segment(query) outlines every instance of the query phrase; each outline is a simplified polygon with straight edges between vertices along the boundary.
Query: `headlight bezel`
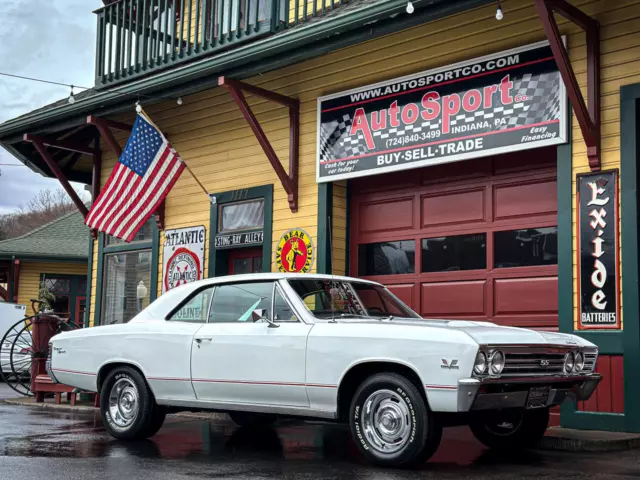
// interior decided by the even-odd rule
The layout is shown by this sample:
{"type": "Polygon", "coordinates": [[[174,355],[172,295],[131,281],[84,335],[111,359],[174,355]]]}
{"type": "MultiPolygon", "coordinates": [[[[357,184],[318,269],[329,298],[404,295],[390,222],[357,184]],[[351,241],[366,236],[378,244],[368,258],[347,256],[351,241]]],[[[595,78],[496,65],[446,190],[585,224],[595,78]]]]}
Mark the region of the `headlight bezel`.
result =
{"type": "Polygon", "coordinates": [[[565,359],[564,363],[563,368],[565,374],[569,374],[574,373],[575,361],[575,354],[572,350],[565,355],[565,359]]]}
{"type": "Polygon", "coordinates": [[[487,370],[487,365],[488,363],[487,356],[483,350],[479,350],[476,355],[474,362],[473,372],[477,375],[484,375],[487,370]],[[482,363],[479,362],[479,358],[482,358],[482,363]],[[483,368],[479,369],[480,365],[483,368]]]}
{"type": "Polygon", "coordinates": [[[506,357],[504,353],[499,349],[497,349],[492,351],[490,355],[489,362],[488,370],[491,375],[499,375],[503,372],[506,362],[506,357]],[[496,359],[501,358],[501,361],[496,359]],[[497,366],[499,368],[493,368],[497,366]]]}
{"type": "Polygon", "coordinates": [[[585,359],[584,354],[580,351],[578,351],[574,356],[574,367],[573,371],[576,373],[581,373],[584,369],[585,363],[585,359]]]}

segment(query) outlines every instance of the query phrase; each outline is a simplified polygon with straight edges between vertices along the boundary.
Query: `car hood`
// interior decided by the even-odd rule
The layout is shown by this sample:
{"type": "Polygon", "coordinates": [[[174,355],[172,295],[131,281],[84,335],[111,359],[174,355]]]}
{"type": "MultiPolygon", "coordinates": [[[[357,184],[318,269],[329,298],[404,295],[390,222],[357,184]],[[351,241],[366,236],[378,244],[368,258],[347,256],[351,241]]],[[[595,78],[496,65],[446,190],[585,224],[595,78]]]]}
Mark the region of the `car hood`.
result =
{"type": "Polygon", "coordinates": [[[479,344],[494,345],[507,345],[522,344],[529,345],[590,346],[596,347],[593,343],[575,335],[555,332],[539,331],[525,328],[502,326],[490,322],[458,320],[421,319],[398,318],[389,320],[369,319],[361,319],[352,321],[371,324],[387,323],[391,325],[449,329],[464,332],[479,344]]]}

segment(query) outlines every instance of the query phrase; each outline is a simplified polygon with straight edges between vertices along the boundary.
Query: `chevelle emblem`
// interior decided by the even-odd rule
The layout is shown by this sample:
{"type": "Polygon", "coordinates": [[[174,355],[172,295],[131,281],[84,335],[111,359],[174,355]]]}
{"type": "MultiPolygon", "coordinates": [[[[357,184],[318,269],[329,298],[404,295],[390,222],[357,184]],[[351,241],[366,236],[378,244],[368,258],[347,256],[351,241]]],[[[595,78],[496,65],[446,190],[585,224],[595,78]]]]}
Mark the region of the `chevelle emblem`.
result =
{"type": "Polygon", "coordinates": [[[545,367],[549,365],[549,360],[542,359],[541,361],[540,359],[540,365],[545,367]]]}
{"type": "Polygon", "coordinates": [[[442,363],[441,368],[446,369],[459,369],[458,363],[458,359],[453,359],[450,364],[449,364],[448,360],[444,359],[442,359],[442,363]]]}

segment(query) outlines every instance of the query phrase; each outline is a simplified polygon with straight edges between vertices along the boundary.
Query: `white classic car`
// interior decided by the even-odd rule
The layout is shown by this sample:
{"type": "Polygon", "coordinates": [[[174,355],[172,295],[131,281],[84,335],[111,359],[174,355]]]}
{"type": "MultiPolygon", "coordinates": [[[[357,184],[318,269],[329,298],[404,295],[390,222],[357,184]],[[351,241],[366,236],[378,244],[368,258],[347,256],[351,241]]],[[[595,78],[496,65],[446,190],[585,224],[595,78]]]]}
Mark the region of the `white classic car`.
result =
{"type": "Polygon", "coordinates": [[[279,416],[302,417],[348,422],[355,442],[369,460],[383,466],[403,467],[426,461],[438,448],[443,426],[468,424],[479,440],[492,448],[525,448],[535,445],[547,430],[550,407],[566,401],[587,400],[602,377],[593,372],[599,349],[578,336],[499,326],[485,322],[422,319],[381,284],[352,278],[325,275],[257,274],[206,279],[175,288],[157,299],[126,324],[101,326],[62,333],[52,338],[47,368],[53,381],[99,393],[104,427],[117,439],[137,439],[153,436],[161,427],[167,413],[182,410],[207,410],[225,412],[240,426],[268,425],[279,416]]]}

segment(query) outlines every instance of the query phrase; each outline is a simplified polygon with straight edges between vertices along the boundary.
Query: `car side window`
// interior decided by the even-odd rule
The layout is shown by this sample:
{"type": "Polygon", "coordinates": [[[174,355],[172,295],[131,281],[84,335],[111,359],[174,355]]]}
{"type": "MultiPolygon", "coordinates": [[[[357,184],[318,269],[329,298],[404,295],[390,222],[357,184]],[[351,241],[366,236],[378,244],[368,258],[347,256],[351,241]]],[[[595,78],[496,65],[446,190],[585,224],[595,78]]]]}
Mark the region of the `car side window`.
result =
{"type": "Polygon", "coordinates": [[[274,322],[297,322],[298,320],[293,311],[287,302],[282,295],[279,288],[276,288],[274,298],[274,322]]]}
{"type": "Polygon", "coordinates": [[[213,294],[214,287],[209,287],[195,294],[180,308],[171,315],[168,319],[170,321],[174,321],[200,323],[205,323],[206,321],[212,294],[213,294]]]}
{"type": "Polygon", "coordinates": [[[252,312],[257,309],[265,309],[267,317],[271,318],[271,303],[273,291],[273,282],[252,282],[250,283],[241,283],[218,286],[215,291],[208,322],[213,323],[231,323],[240,322],[253,323],[252,312]]]}

